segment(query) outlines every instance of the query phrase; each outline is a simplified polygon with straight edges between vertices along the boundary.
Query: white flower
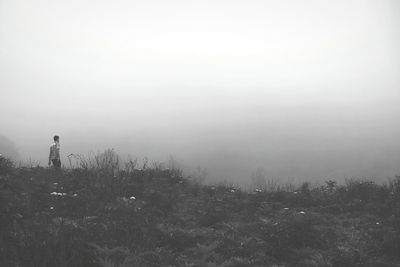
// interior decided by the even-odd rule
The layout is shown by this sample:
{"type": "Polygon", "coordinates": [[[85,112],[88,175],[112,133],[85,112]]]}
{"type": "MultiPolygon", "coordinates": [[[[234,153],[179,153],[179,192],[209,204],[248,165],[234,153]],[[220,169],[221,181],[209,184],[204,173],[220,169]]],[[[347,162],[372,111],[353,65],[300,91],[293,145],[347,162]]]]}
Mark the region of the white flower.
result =
{"type": "Polygon", "coordinates": [[[298,212],[301,214],[305,214],[305,212],[303,211],[298,212]]]}
{"type": "Polygon", "coordinates": [[[379,225],[381,223],[377,222],[376,221],[376,225],[379,225]]]}
{"type": "Polygon", "coordinates": [[[64,193],[52,192],[51,195],[60,196],[64,196],[68,194],[64,193]]]}
{"type": "Polygon", "coordinates": [[[78,196],[76,193],[71,196],[74,197],[78,196]]]}
{"type": "Polygon", "coordinates": [[[231,189],[230,192],[233,193],[236,191],[233,189],[231,189]]]}
{"type": "Polygon", "coordinates": [[[131,195],[130,200],[136,200],[136,199],[133,195],[132,197],[131,195]]]}

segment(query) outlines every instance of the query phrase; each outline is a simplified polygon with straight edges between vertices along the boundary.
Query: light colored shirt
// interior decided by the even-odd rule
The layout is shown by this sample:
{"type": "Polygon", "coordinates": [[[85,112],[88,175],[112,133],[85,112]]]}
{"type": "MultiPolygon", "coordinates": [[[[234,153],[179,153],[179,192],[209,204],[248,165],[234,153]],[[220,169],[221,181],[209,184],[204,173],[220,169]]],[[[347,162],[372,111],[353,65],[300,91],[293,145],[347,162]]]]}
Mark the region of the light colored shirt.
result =
{"type": "Polygon", "coordinates": [[[58,142],[54,142],[54,143],[50,145],[50,149],[49,160],[58,159],[60,159],[60,144],[58,142]]]}

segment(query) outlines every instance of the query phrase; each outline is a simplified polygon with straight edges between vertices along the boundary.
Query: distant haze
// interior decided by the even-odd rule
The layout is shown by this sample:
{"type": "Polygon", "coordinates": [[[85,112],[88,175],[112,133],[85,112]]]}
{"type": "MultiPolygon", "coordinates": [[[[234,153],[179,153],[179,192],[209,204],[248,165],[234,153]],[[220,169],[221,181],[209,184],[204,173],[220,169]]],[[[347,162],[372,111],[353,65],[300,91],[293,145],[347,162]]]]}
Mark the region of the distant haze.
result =
{"type": "Polygon", "coordinates": [[[113,148],[122,155],[164,161],[172,156],[187,169],[206,168],[210,179],[247,183],[252,172],[261,166],[268,177],[285,180],[292,178],[303,180],[320,181],[354,176],[381,179],[400,174],[400,2],[396,0],[356,0],[336,1],[314,0],[273,1],[215,0],[211,1],[169,0],[128,1],[76,0],[0,0],[0,134],[16,146],[20,158],[35,160],[46,166],[49,146],[55,133],[61,136],[62,163],[67,164],[66,156],[71,153],[85,154],[113,148]]]}

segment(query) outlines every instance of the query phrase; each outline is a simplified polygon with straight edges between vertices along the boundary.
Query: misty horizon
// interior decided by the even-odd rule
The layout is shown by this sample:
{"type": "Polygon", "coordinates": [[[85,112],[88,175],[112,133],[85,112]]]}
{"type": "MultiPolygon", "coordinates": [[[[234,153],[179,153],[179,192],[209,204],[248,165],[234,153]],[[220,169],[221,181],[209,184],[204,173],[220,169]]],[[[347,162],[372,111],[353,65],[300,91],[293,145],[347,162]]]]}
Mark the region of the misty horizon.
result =
{"type": "Polygon", "coordinates": [[[399,48],[400,4],[396,0],[331,2],[310,0],[300,1],[201,1],[120,1],[114,2],[85,0],[77,1],[52,1],[0,0],[0,153],[24,161],[33,160],[46,167],[49,147],[55,134],[60,136],[62,164],[68,166],[67,155],[96,153],[112,147],[120,156],[166,162],[171,156],[189,172],[200,166],[208,170],[209,180],[249,184],[251,174],[262,167],[267,177],[283,181],[290,179],[313,181],[340,180],[351,177],[370,178],[380,181],[400,174],[400,59],[399,48]]]}

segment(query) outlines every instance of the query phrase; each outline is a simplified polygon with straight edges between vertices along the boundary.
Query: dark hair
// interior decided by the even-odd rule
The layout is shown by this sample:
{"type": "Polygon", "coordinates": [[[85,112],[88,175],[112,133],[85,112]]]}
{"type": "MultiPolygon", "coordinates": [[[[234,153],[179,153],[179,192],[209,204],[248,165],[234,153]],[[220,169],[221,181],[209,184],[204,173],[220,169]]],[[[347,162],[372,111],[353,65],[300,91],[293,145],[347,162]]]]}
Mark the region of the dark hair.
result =
{"type": "Polygon", "coordinates": [[[53,138],[55,142],[56,141],[59,140],[59,136],[57,135],[56,134],[53,138]]]}

